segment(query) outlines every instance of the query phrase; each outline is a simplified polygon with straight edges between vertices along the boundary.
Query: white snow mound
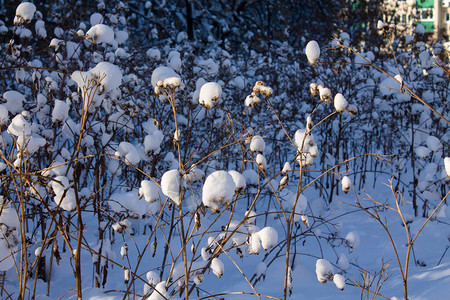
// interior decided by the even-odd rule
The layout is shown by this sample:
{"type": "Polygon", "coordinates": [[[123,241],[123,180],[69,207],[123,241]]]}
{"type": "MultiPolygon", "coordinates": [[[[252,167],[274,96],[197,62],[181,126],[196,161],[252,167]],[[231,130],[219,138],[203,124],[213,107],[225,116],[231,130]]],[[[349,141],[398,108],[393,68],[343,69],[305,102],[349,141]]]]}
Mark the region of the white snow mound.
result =
{"type": "Polygon", "coordinates": [[[207,177],[203,186],[202,203],[207,207],[216,213],[220,210],[220,204],[227,206],[232,202],[235,193],[236,187],[232,176],[226,171],[220,170],[212,173],[207,177]]]}
{"type": "Polygon", "coordinates": [[[320,49],[319,44],[315,41],[313,40],[309,42],[308,43],[305,49],[305,53],[309,62],[311,65],[315,65],[320,55],[320,49]]]}
{"type": "Polygon", "coordinates": [[[222,92],[222,88],[221,87],[218,83],[214,82],[208,82],[204,84],[203,84],[200,90],[199,98],[199,102],[201,106],[208,108],[211,108],[215,106],[218,102],[220,98],[222,92]]]}

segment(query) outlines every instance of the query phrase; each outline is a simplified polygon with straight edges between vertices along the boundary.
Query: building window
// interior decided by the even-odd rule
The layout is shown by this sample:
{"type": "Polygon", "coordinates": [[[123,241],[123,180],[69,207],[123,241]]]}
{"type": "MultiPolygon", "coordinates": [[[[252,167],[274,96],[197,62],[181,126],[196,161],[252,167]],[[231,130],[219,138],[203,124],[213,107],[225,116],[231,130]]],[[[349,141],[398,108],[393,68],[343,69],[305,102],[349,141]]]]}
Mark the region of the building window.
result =
{"type": "Polygon", "coordinates": [[[446,21],[449,22],[450,20],[450,13],[447,12],[446,15],[446,21]]]}
{"type": "Polygon", "coordinates": [[[402,14],[401,18],[401,22],[404,23],[406,23],[407,18],[406,14],[402,14]]]}
{"type": "Polygon", "coordinates": [[[421,15],[421,19],[433,19],[433,9],[424,9],[423,11],[422,9],[421,15]]]}

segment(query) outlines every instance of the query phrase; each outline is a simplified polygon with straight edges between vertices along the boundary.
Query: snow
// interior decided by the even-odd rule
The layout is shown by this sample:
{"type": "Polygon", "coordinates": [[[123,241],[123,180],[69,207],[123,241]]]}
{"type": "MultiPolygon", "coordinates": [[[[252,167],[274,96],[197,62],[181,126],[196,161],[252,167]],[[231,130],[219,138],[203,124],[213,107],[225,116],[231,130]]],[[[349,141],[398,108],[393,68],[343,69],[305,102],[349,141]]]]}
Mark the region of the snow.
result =
{"type": "Polygon", "coordinates": [[[182,71],[181,70],[182,63],[181,58],[181,54],[177,51],[174,50],[174,51],[169,52],[168,59],[168,66],[174,70],[178,72],[182,71]]]}
{"type": "Polygon", "coordinates": [[[8,127],[7,132],[17,137],[25,135],[26,136],[32,135],[31,134],[31,127],[29,123],[23,116],[24,115],[18,114],[20,115],[17,115],[12,119],[11,123],[8,127]]]}
{"type": "Polygon", "coordinates": [[[377,28],[378,30],[382,30],[388,25],[384,22],[380,20],[378,20],[377,24],[377,28]]]}
{"type": "Polygon", "coordinates": [[[341,113],[342,112],[347,108],[348,104],[347,100],[344,97],[341,93],[337,93],[334,98],[334,106],[337,112],[341,113]]]}
{"type": "Polygon", "coordinates": [[[3,99],[7,100],[4,104],[8,110],[11,114],[16,114],[22,112],[23,108],[23,104],[25,101],[25,96],[20,93],[21,92],[13,91],[7,91],[3,93],[3,99]]]}
{"type": "Polygon", "coordinates": [[[206,74],[210,76],[214,76],[218,74],[219,70],[219,65],[216,63],[215,63],[213,59],[209,58],[210,59],[203,60],[199,60],[197,64],[206,74]]]}
{"type": "MultiPolygon", "coordinates": [[[[241,300],[256,296],[242,275],[246,275],[258,295],[282,299],[285,280],[292,299],[360,299],[361,289],[352,285],[367,269],[369,279],[375,279],[383,261],[389,263],[389,278],[380,292],[388,299],[403,299],[401,272],[388,237],[376,220],[354,207],[355,201],[378,215],[388,226],[402,263],[406,257],[405,230],[397,213],[370,202],[370,198],[395,208],[394,196],[386,185],[391,180],[402,196],[400,208],[412,234],[416,233],[447,193],[450,169],[448,124],[416,99],[410,99],[406,86],[448,119],[446,70],[434,65],[434,58],[446,56],[443,46],[416,34],[406,36],[394,27],[382,22],[383,33],[371,28],[375,40],[351,40],[355,30],[342,23],[338,30],[306,32],[296,39],[291,28],[266,39],[266,31],[251,30],[252,18],[218,17],[216,7],[193,7],[195,39],[188,41],[183,14],[164,1],[148,1],[135,8],[102,0],[84,10],[77,22],[35,11],[29,24],[24,20],[0,9],[0,57],[3,76],[0,109],[3,202],[0,217],[20,218],[14,222],[0,219],[0,270],[10,268],[2,274],[2,294],[18,295],[21,264],[27,253],[42,255],[47,273],[51,261],[52,280],[45,282],[35,268],[25,290],[26,298],[36,289],[35,299],[75,299],[75,279],[70,271],[74,253],[81,258],[83,299],[116,300],[132,294],[136,298],[164,298],[153,291],[156,285],[168,298],[184,298],[184,264],[189,267],[189,298],[225,297],[239,291],[241,300]],[[219,106],[207,96],[211,110],[199,105],[201,89],[209,81],[220,87],[219,106]],[[318,276],[331,283],[322,286],[314,272],[318,257],[328,260],[335,270],[318,276]],[[78,231],[76,205],[78,199],[83,212],[82,248],[69,251],[67,242],[75,247],[78,231]],[[286,218],[293,212],[291,259],[286,267],[286,218]],[[304,47],[310,38],[327,45],[312,55],[304,47]],[[104,24],[108,33],[90,38],[95,26],[104,24]],[[48,231],[51,244],[43,244],[42,227],[48,231]],[[354,46],[361,57],[335,44],[354,46]],[[371,153],[388,154],[389,165],[371,153]],[[17,250],[15,267],[11,261],[9,248],[17,250]],[[221,170],[224,183],[210,178],[221,170]],[[26,240],[22,241],[19,231],[27,228],[26,240]],[[302,53],[315,60],[311,68],[302,53]],[[61,261],[54,262],[58,245],[61,261]],[[334,35],[332,49],[326,47],[334,35]],[[417,216],[412,204],[415,195],[417,216]],[[29,252],[16,247],[27,245],[29,252]],[[174,126],[174,111],[179,124],[174,126]],[[203,205],[204,197],[211,209],[203,205]]],[[[446,299],[450,279],[448,242],[449,206],[444,203],[423,229],[410,257],[408,283],[409,299],[446,299]]],[[[71,14],[63,0],[53,8],[71,14]]],[[[222,1],[224,11],[229,11],[230,2],[222,1]]],[[[251,7],[260,9],[261,0],[251,7]]]]}
{"type": "Polygon", "coordinates": [[[168,171],[164,173],[161,179],[161,189],[164,195],[165,195],[171,199],[176,205],[180,205],[181,203],[182,198],[180,197],[181,189],[182,182],[181,181],[180,175],[178,170],[173,169],[168,171]]]}
{"type": "Polygon", "coordinates": [[[429,149],[434,152],[438,152],[438,151],[442,150],[443,145],[437,137],[429,135],[426,139],[426,144],[429,149]]]}
{"type": "Polygon", "coordinates": [[[421,158],[425,158],[429,156],[431,154],[431,150],[428,147],[424,146],[420,146],[415,149],[415,151],[416,155],[421,158]]]}
{"type": "Polygon", "coordinates": [[[181,82],[181,78],[180,77],[172,68],[164,66],[162,66],[155,69],[152,74],[151,81],[152,85],[155,89],[155,92],[159,82],[161,87],[162,86],[164,81],[169,80],[173,83],[176,79],[173,78],[178,78],[177,82],[181,82]]]}
{"type": "Polygon", "coordinates": [[[450,157],[445,157],[444,161],[444,165],[447,178],[448,177],[450,177],[450,157]]]}
{"type": "Polygon", "coordinates": [[[58,176],[53,179],[51,184],[53,191],[55,194],[54,200],[57,205],[61,208],[66,211],[74,211],[76,208],[76,202],[75,193],[69,182],[68,178],[65,176],[58,176]]]}
{"type": "MultiPolygon", "coordinates": [[[[161,53],[159,49],[157,48],[151,48],[146,51],[146,55],[150,58],[154,60],[159,61],[161,58],[161,53]]],[[[153,86],[153,83],[152,84],[153,86]]]]}
{"type": "Polygon", "coordinates": [[[240,173],[234,170],[231,170],[227,172],[231,175],[236,188],[236,193],[240,192],[238,191],[243,191],[246,187],[246,182],[244,176],[240,173]]]}
{"type": "Polygon", "coordinates": [[[114,40],[114,32],[112,28],[107,25],[103,24],[96,24],[91,27],[86,33],[86,39],[92,40],[95,43],[106,43],[111,44],[114,40]]]}
{"type": "Polygon", "coordinates": [[[347,244],[350,249],[350,251],[354,251],[355,250],[359,247],[360,243],[360,238],[358,233],[354,231],[351,231],[346,235],[345,240],[347,244]]]}
{"type": "Polygon", "coordinates": [[[36,7],[33,3],[29,2],[24,2],[20,4],[19,4],[17,8],[16,9],[16,13],[15,17],[14,24],[20,24],[23,22],[16,22],[16,19],[21,20],[26,23],[29,23],[32,19],[36,11],[36,7]]]}
{"type": "Polygon", "coordinates": [[[15,265],[17,254],[16,249],[17,251],[19,242],[20,239],[19,234],[20,224],[17,213],[13,207],[9,203],[5,203],[5,200],[3,196],[0,196],[0,205],[2,209],[0,213],[0,224],[3,226],[0,226],[0,271],[7,271],[15,265]]]}
{"type": "Polygon", "coordinates": [[[252,137],[250,144],[250,150],[257,153],[263,153],[265,149],[265,144],[264,140],[261,136],[257,135],[256,135],[252,137]]]}
{"type": "Polygon", "coordinates": [[[256,162],[259,167],[261,170],[265,170],[267,167],[267,161],[266,159],[262,154],[258,153],[256,157],[256,162]]]}
{"type": "Polygon", "coordinates": [[[7,124],[9,120],[9,114],[8,116],[9,111],[5,104],[0,104],[0,126],[2,126],[7,125],[7,124]]]}
{"type": "Polygon", "coordinates": [[[313,40],[309,42],[308,43],[305,49],[305,53],[307,57],[308,61],[311,65],[315,65],[320,55],[320,49],[319,44],[315,41],[313,40]]]}
{"type": "Polygon", "coordinates": [[[220,211],[220,204],[224,205],[227,207],[231,204],[236,188],[233,178],[228,172],[221,170],[212,173],[207,177],[203,186],[202,195],[202,200],[203,204],[213,212],[216,213],[220,211]]]}
{"type": "Polygon", "coordinates": [[[52,114],[52,122],[55,123],[60,122],[62,123],[68,115],[69,110],[69,106],[66,102],[59,100],[56,99],[55,102],[54,108],[52,114]]]}
{"type": "Polygon", "coordinates": [[[324,87],[321,85],[318,86],[318,87],[320,99],[323,101],[330,102],[331,100],[331,90],[328,88],[324,87]]]}
{"type": "Polygon", "coordinates": [[[349,177],[348,176],[344,176],[341,181],[342,190],[344,193],[348,193],[349,189],[350,190],[352,183],[349,177]]]}
{"type": "Polygon", "coordinates": [[[100,79],[100,84],[103,92],[108,92],[117,88],[121,85],[123,76],[122,72],[118,66],[107,62],[100,62],[93,68],[88,71],[95,76],[100,79]]]}
{"type": "Polygon", "coordinates": [[[208,82],[204,84],[203,84],[200,90],[199,97],[199,104],[204,107],[209,108],[213,108],[219,101],[220,97],[222,93],[222,89],[220,85],[218,83],[214,82],[208,82]]]}
{"type": "Polygon", "coordinates": [[[121,142],[118,147],[118,151],[127,163],[131,164],[136,166],[141,160],[141,156],[137,148],[132,144],[128,142],[121,142]]]}
{"type": "Polygon", "coordinates": [[[141,182],[141,186],[139,189],[139,196],[143,196],[146,202],[150,203],[150,204],[155,202],[159,200],[161,195],[161,190],[159,186],[152,180],[142,180],[141,182]]]}
{"type": "Polygon", "coordinates": [[[222,261],[218,258],[216,256],[211,262],[210,267],[215,275],[219,278],[221,278],[224,273],[224,265],[222,261]]]}
{"type": "Polygon", "coordinates": [[[276,230],[272,227],[268,226],[261,229],[258,233],[258,235],[262,245],[263,249],[266,251],[271,248],[275,246],[278,240],[278,234],[276,230]]]}
{"type": "Polygon", "coordinates": [[[287,174],[288,172],[292,170],[291,165],[289,162],[285,162],[285,164],[283,166],[282,172],[283,174],[287,174]]]}
{"type": "Polygon", "coordinates": [[[344,253],[341,253],[339,256],[339,258],[337,264],[339,268],[343,271],[347,271],[350,267],[350,265],[349,261],[347,257],[344,253]]]}
{"type": "Polygon", "coordinates": [[[335,274],[333,277],[333,281],[338,289],[343,290],[345,289],[345,277],[340,274],[335,274]]]}
{"type": "Polygon", "coordinates": [[[127,31],[121,30],[116,30],[115,33],[115,39],[119,46],[120,45],[125,44],[129,37],[129,35],[127,31]]]}
{"type": "Polygon", "coordinates": [[[150,296],[150,297],[147,298],[150,300],[162,300],[167,299],[169,298],[169,294],[167,293],[166,286],[166,281],[162,281],[155,286],[155,289],[150,296]]]}
{"type": "Polygon", "coordinates": [[[328,260],[324,259],[318,259],[316,262],[316,275],[319,282],[324,283],[325,283],[333,278],[334,272],[333,266],[331,264],[328,260]]]}
{"type": "Polygon", "coordinates": [[[102,24],[104,20],[102,14],[98,13],[93,13],[90,17],[90,22],[92,26],[99,24],[102,24]]]}

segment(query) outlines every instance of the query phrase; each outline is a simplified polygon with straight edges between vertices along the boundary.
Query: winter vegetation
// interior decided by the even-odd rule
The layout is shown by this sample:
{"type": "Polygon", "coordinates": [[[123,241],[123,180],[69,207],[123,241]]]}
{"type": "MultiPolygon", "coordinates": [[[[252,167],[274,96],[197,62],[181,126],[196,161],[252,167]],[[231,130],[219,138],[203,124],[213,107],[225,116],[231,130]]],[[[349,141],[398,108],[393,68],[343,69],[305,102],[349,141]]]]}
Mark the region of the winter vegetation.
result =
{"type": "Polygon", "coordinates": [[[428,41],[420,24],[411,32],[398,32],[395,25],[377,19],[376,1],[360,1],[359,7],[344,1],[325,1],[297,4],[304,1],[98,1],[69,2],[59,1],[7,2],[0,9],[0,177],[0,299],[310,299],[443,299],[448,296],[450,283],[450,183],[449,82],[448,53],[439,41],[428,41]]]}

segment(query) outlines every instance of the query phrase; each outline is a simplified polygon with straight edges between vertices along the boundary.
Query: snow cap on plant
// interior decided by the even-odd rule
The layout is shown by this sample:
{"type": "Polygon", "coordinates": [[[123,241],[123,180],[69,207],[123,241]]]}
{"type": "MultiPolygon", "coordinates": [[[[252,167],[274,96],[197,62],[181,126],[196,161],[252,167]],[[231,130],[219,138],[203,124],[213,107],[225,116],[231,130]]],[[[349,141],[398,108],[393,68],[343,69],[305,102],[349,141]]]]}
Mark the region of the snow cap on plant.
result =
{"type": "Polygon", "coordinates": [[[25,101],[25,96],[19,92],[11,90],[12,91],[7,91],[3,93],[3,99],[7,102],[3,104],[8,110],[11,114],[16,114],[22,112],[23,108],[23,104],[25,101]]]}
{"type": "Polygon", "coordinates": [[[203,186],[202,199],[203,204],[213,212],[215,213],[219,212],[220,208],[220,204],[224,205],[227,207],[231,204],[236,188],[233,178],[228,172],[221,170],[212,173],[207,177],[203,186]]]}
{"type": "Polygon", "coordinates": [[[172,68],[164,66],[161,66],[153,70],[151,78],[151,83],[154,88],[154,91],[156,95],[161,95],[162,92],[161,89],[170,87],[171,86],[174,88],[178,87],[181,83],[181,78],[172,68]]]}
{"type": "Polygon", "coordinates": [[[244,193],[244,191],[246,187],[246,181],[243,175],[240,173],[234,170],[227,171],[232,177],[236,187],[236,189],[235,193],[238,194],[244,193]]]}
{"type": "Polygon", "coordinates": [[[20,227],[19,219],[17,213],[14,208],[11,207],[10,204],[6,203],[3,196],[0,196],[0,205],[1,209],[0,218],[1,229],[0,248],[0,271],[6,271],[13,267],[15,263],[17,253],[16,250],[18,247],[20,239],[19,231],[20,227]]]}
{"type": "Polygon", "coordinates": [[[271,248],[275,246],[278,240],[278,234],[276,230],[272,227],[268,226],[261,229],[258,233],[258,235],[262,245],[263,249],[266,251],[271,248]]]}
{"type": "Polygon", "coordinates": [[[344,193],[348,193],[351,187],[352,183],[349,177],[348,176],[344,176],[341,181],[342,189],[342,190],[344,193]]]}
{"type": "Polygon", "coordinates": [[[285,163],[281,172],[284,174],[286,174],[290,171],[292,170],[291,165],[289,162],[285,162],[285,163]]]}
{"type": "Polygon", "coordinates": [[[354,231],[352,231],[348,233],[345,238],[345,242],[350,249],[351,252],[355,250],[359,247],[360,243],[360,238],[358,233],[354,231]]]}
{"type": "Polygon", "coordinates": [[[381,20],[378,20],[377,25],[377,29],[379,30],[383,30],[387,24],[381,20]]]}
{"type": "Polygon", "coordinates": [[[347,108],[348,104],[347,100],[345,98],[341,93],[337,93],[334,98],[334,106],[337,112],[341,113],[342,112],[347,108]]]}
{"type": "Polygon", "coordinates": [[[325,101],[326,103],[330,103],[332,100],[331,94],[331,90],[330,89],[323,86],[324,85],[319,85],[318,87],[320,98],[321,101],[325,101]]]}
{"type": "Polygon", "coordinates": [[[112,28],[107,25],[103,24],[97,24],[93,26],[86,32],[86,39],[88,40],[92,40],[93,43],[96,44],[104,42],[108,44],[111,44],[114,40],[114,32],[112,28]]]}
{"type": "Polygon", "coordinates": [[[267,167],[267,161],[263,154],[258,153],[256,157],[256,162],[257,164],[261,170],[265,170],[267,167]]]}
{"type": "Polygon", "coordinates": [[[312,96],[317,96],[319,93],[318,84],[313,82],[312,83],[311,82],[309,86],[310,88],[310,92],[312,96]]]}
{"type": "Polygon", "coordinates": [[[315,65],[320,55],[320,49],[319,44],[315,41],[313,40],[309,42],[308,43],[305,49],[305,53],[307,57],[308,61],[311,65],[315,65]]]}
{"type": "Polygon", "coordinates": [[[180,205],[181,203],[181,199],[180,195],[182,186],[182,180],[178,170],[174,169],[173,169],[164,173],[161,179],[161,187],[163,194],[170,198],[176,205],[180,205]]]}
{"type": "Polygon", "coordinates": [[[333,281],[338,289],[343,290],[344,290],[346,285],[345,282],[345,277],[340,274],[335,274],[333,277],[333,281]]]}
{"type": "Polygon", "coordinates": [[[296,131],[294,137],[294,141],[296,145],[298,150],[300,151],[297,156],[297,161],[303,165],[312,165],[314,156],[315,158],[318,154],[318,147],[314,140],[314,136],[310,133],[305,133],[305,129],[300,129],[296,131]]]}
{"type": "Polygon", "coordinates": [[[211,263],[210,267],[215,275],[220,279],[224,272],[224,265],[222,261],[218,258],[216,256],[211,262],[211,263]]]}
{"type": "Polygon", "coordinates": [[[450,178],[450,157],[445,157],[444,162],[445,172],[447,177],[450,178]]]}
{"type": "Polygon", "coordinates": [[[263,82],[261,81],[257,81],[254,86],[253,89],[253,94],[254,92],[257,96],[258,93],[263,95],[267,97],[271,96],[273,93],[273,92],[272,88],[265,86],[263,82]]]}
{"type": "Polygon", "coordinates": [[[222,92],[222,88],[221,87],[218,83],[214,82],[208,82],[204,84],[203,84],[200,90],[199,97],[199,103],[202,107],[209,108],[213,108],[219,101],[222,92]]]}
{"type": "Polygon", "coordinates": [[[250,150],[256,153],[263,153],[265,149],[265,143],[263,138],[259,135],[256,135],[251,138],[250,146],[250,150]]]}
{"type": "Polygon", "coordinates": [[[16,7],[16,12],[14,20],[14,25],[20,25],[24,23],[29,23],[32,19],[36,11],[36,7],[33,3],[29,2],[22,2],[24,3],[19,4],[17,8],[16,7]]]}
{"type": "Polygon", "coordinates": [[[327,283],[325,282],[330,281],[333,279],[334,271],[333,267],[329,261],[325,259],[318,259],[316,262],[316,273],[318,281],[322,283],[327,283]]]}

